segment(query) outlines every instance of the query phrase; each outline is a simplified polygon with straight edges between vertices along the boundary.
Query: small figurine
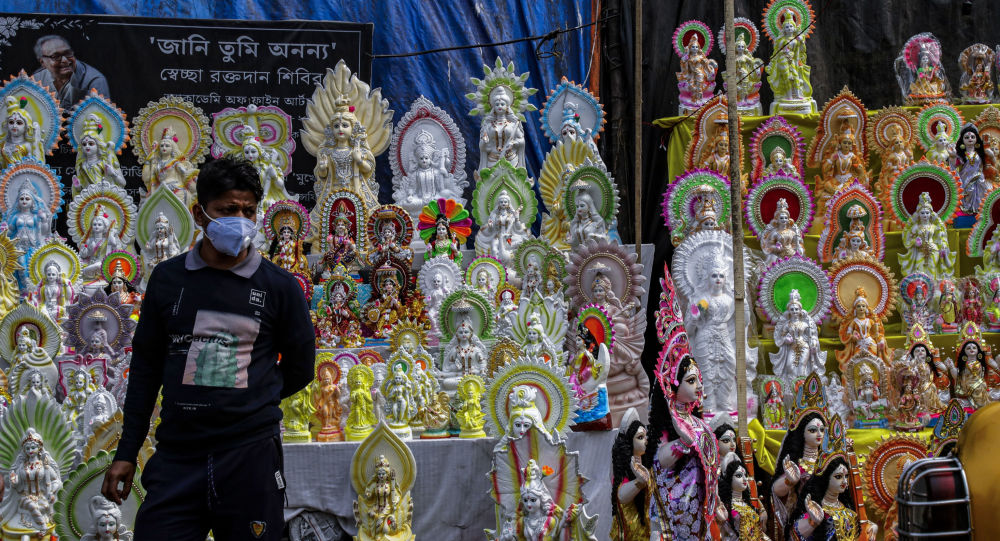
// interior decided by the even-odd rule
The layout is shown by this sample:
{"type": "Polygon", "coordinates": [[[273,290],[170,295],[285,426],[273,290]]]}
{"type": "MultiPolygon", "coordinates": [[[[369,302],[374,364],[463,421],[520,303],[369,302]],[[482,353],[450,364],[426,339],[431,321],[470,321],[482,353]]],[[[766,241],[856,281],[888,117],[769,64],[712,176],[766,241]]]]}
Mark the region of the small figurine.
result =
{"type": "Polygon", "coordinates": [[[393,201],[416,218],[426,204],[440,199],[453,200],[460,206],[467,203],[462,194],[469,184],[465,171],[466,148],[464,139],[458,127],[448,114],[421,95],[414,101],[393,132],[389,148],[390,164],[392,171],[393,201]]]}
{"type": "Polygon", "coordinates": [[[815,178],[818,206],[818,214],[824,214],[829,200],[842,190],[858,183],[866,189],[870,188],[870,175],[866,168],[868,161],[868,150],[863,136],[867,125],[867,111],[860,99],[845,86],[837,96],[832,99],[823,107],[816,136],[810,143],[807,153],[806,166],[820,168],[821,174],[815,178]]]}
{"type": "Polygon", "coordinates": [[[976,215],[986,194],[994,188],[993,182],[987,180],[984,174],[984,168],[986,164],[986,156],[983,142],[975,124],[969,123],[961,128],[958,142],[950,153],[951,165],[958,171],[962,186],[961,211],[969,215],[976,215]]]}
{"type": "Polygon", "coordinates": [[[900,283],[899,290],[902,301],[901,314],[904,324],[904,328],[911,328],[917,324],[926,329],[933,329],[936,322],[935,315],[932,311],[933,292],[937,282],[928,275],[923,273],[913,273],[905,277],[900,283]]]}
{"type": "Polygon", "coordinates": [[[948,233],[944,223],[931,206],[930,196],[928,192],[922,192],[916,210],[905,225],[903,233],[903,245],[909,252],[898,254],[901,271],[907,275],[918,272],[922,272],[937,280],[954,275],[955,270],[956,252],[951,250],[948,241],[948,233]]]}
{"type": "Polygon", "coordinates": [[[465,95],[477,105],[469,113],[474,116],[482,115],[479,142],[480,156],[477,175],[481,175],[484,169],[495,167],[501,160],[505,160],[514,168],[525,168],[525,137],[523,124],[525,120],[524,113],[537,110],[527,99],[538,90],[524,86],[528,73],[517,75],[512,61],[506,67],[498,56],[493,69],[488,64],[483,67],[485,77],[481,80],[473,77],[472,81],[476,86],[475,91],[465,95]]]}
{"type": "MultiPolygon", "coordinates": [[[[443,350],[441,376],[441,383],[445,390],[457,389],[457,385],[461,377],[465,375],[484,375],[488,356],[488,350],[474,327],[469,317],[462,317],[456,326],[452,337],[443,350]]],[[[441,318],[446,317],[446,313],[442,313],[441,318]]]]}
{"type": "MultiPolygon", "coordinates": [[[[347,189],[358,195],[365,208],[378,207],[378,187],[375,177],[375,158],[387,149],[390,144],[392,111],[378,88],[374,89],[351,72],[342,59],[333,70],[328,69],[322,85],[318,85],[306,106],[306,115],[301,132],[301,141],[307,152],[316,157],[317,161],[314,169],[316,201],[323,202],[326,195],[336,190],[347,189]]],[[[318,224],[325,218],[315,214],[315,207],[312,222],[318,224]]]]}
{"type": "Polygon", "coordinates": [[[0,93],[0,103],[5,104],[6,116],[0,127],[0,171],[12,165],[29,161],[44,162],[45,153],[51,153],[58,143],[61,126],[62,110],[54,94],[48,87],[42,86],[38,80],[21,70],[18,76],[5,81],[0,93]]]}
{"type": "Polygon", "coordinates": [[[982,325],[983,319],[983,305],[978,280],[974,277],[968,276],[961,279],[958,284],[961,295],[961,309],[958,315],[958,325],[963,326],[968,322],[972,322],[978,327],[982,325]]]}
{"type": "Polygon", "coordinates": [[[882,226],[882,214],[881,207],[871,192],[859,184],[855,183],[841,190],[826,201],[826,213],[823,220],[814,220],[813,228],[821,228],[817,251],[818,260],[823,263],[840,261],[849,258],[863,258],[880,261],[884,258],[885,238],[882,226]]]}
{"type": "Polygon", "coordinates": [[[565,243],[573,250],[593,239],[598,240],[609,238],[609,233],[616,223],[618,204],[618,192],[613,178],[611,178],[603,164],[599,162],[595,164],[588,159],[572,172],[566,180],[567,185],[563,194],[564,208],[573,213],[572,218],[567,225],[565,243]]]}
{"type": "MultiPolygon", "coordinates": [[[[32,299],[35,306],[46,310],[55,322],[59,323],[66,318],[68,307],[77,301],[77,292],[69,276],[79,277],[80,267],[79,260],[72,248],[59,241],[53,241],[36,251],[31,260],[33,264],[28,268],[35,269],[40,263],[41,271],[32,299]],[[64,254],[64,258],[44,258],[48,252],[58,251],[64,254]],[[63,265],[69,267],[64,270],[63,265]]],[[[37,273],[32,272],[32,282],[37,273]]]]}
{"type": "Polygon", "coordinates": [[[61,371],[61,383],[65,391],[65,397],[61,405],[65,420],[72,426],[78,428],[77,420],[82,415],[85,405],[91,394],[97,390],[96,386],[90,381],[90,377],[86,370],[69,368],[61,371]]]}
{"type": "Polygon", "coordinates": [[[689,171],[677,177],[664,193],[662,204],[662,215],[671,234],[671,241],[676,247],[686,238],[699,231],[718,230],[727,230],[730,213],[730,184],[728,178],[719,173],[699,169],[689,171]]]}
{"type": "MultiPolygon", "coordinates": [[[[510,263],[514,251],[519,244],[530,237],[530,221],[526,224],[521,220],[524,213],[524,200],[520,201],[515,208],[511,192],[502,188],[493,200],[493,205],[482,210],[476,209],[476,215],[484,219],[480,223],[480,229],[475,240],[477,255],[490,255],[498,259],[506,265],[510,263]]],[[[497,168],[484,170],[480,173],[487,179],[493,178],[492,173],[497,172],[497,168]]],[[[530,201],[534,202],[534,195],[530,193],[519,194],[523,197],[530,197],[530,201]]],[[[501,162],[496,168],[503,167],[506,162],[501,162]]]]}
{"type": "Polygon", "coordinates": [[[279,159],[276,151],[272,148],[266,148],[257,135],[253,127],[244,124],[240,134],[242,141],[241,149],[243,158],[252,164],[259,175],[264,192],[264,196],[260,203],[260,208],[266,210],[279,201],[296,200],[298,196],[293,196],[287,191],[283,171],[280,167],[279,159]]]}
{"type": "Polygon", "coordinates": [[[916,390],[921,398],[924,411],[935,413],[942,411],[947,403],[951,398],[951,379],[946,365],[940,358],[939,350],[934,346],[922,325],[917,324],[912,327],[908,333],[902,361],[905,364],[917,364],[916,369],[919,379],[916,390]]]}
{"type": "Polygon", "coordinates": [[[952,105],[945,103],[934,103],[923,108],[918,115],[917,122],[919,140],[926,153],[925,157],[931,162],[948,163],[956,145],[960,140],[959,134],[964,121],[961,113],[952,105]]]}
{"type": "Polygon", "coordinates": [[[941,43],[932,33],[924,32],[911,37],[904,46],[899,57],[895,61],[895,73],[906,105],[921,105],[929,103],[950,101],[951,89],[941,63],[941,43]]]}
{"type": "MultiPolygon", "coordinates": [[[[612,419],[616,426],[628,407],[636,407],[642,418],[647,409],[645,405],[648,399],[649,380],[639,361],[646,324],[645,310],[640,309],[640,301],[645,291],[645,280],[642,276],[642,268],[634,253],[626,250],[619,244],[605,241],[591,241],[580,250],[571,254],[563,282],[566,286],[571,309],[578,309],[592,302],[604,309],[613,325],[615,342],[611,357],[607,383],[612,419]]],[[[522,290],[522,303],[526,302],[522,290]]]]}
{"type": "Polygon", "coordinates": [[[471,233],[472,220],[468,211],[458,202],[453,199],[442,199],[432,200],[423,207],[419,215],[417,226],[421,238],[427,245],[423,260],[428,261],[434,258],[444,256],[455,262],[457,266],[462,267],[463,256],[461,251],[471,233]]]}
{"type": "Polygon", "coordinates": [[[1000,276],[994,275],[990,281],[984,285],[984,292],[989,300],[985,309],[984,324],[988,332],[1000,332],[1000,276]]]}
{"type": "Polygon", "coordinates": [[[28,376],[29,372],[38,371],[44,378],[44,383],[50,390],[54,390],[59,379],[58,370],[49,353],[43,348],[38,345],[38,341],[32,337],[28,327],[23,325],[16,334],[14,350],[9,358],[10,366],[7,376],[8,380],[8,387],[14,396],[22,396],[31,384],[28,376]]]}
{"type": "MultiPolygon", "coordinates": [[[[891,368],[889,387],[889,412],[893,427],[900,431],[913,431],[921,429],[925,419],[929,417],[928,410],[924,409],[925,401],[922,393],[921,376],[927,372],[924,360],[918,361],[908,354],[895,358],[891,368]]],[[[933,398],[938,399],[935,392],[933,398]]],[[[923,346],[919,350],[923,353],[923,346]]]]}
{"type": "Polygon", "coordinates": [[[673,34],[673,47],[680,60],[680,72],[677,73],[680,105],[678,114],[682,116],[697,110],[713,96],[718,66],[717,62],[707,57],[712,51],[713,37],[709,27],[700,21],[692,20],[679,25],[673,34]]]}
{"type": "Polygon", "coordinates": [[[957,322],[961,311],[961,306],[956,293],[956,287],[953,281],[949,278],[944,278],[937,284],[940,291],[938,299],[938,327],[945,333],[952,333],[957,332],[958,328],[957,322]]]}
{"type": "Polygon", "coordinates": [[[791,218],[786,199],[778,199],[777,207],[773,217],[764,230],[760,238],[761,248],[766,255],[765,265],[769,265],[779,259],[796,255],[800,256],[804,254],[803,232],[791,218]]]}
{"type": "Polygon", "coordinates": [[[793,288],[789,294],[785,312],[775,325],[774,336],[780,350],[770,357],[774,373],[787,382],[793,382],[812,373],[824,374],[827,353],[819,348],[818,325],[810,313],[804,310],[799,291],[793,288]]]}
{"type": "Polygon", "coordinates": [[[345,427],[345,436],[348,441],[359,441],[365,439],[372,431],[378,422],[373,409],[373,399],[371,390],[374,379],[374,375],[371,368],[363,364],[359,364],[350,368],[347,375],[347,382],[349,389],[350,410],[345,427]]]}
{"type": "Polygon", "coordinates": [[[359,541],[410,541],[415,537],[412,531],[413,502],[410,494],[417,472],[416,464],[411,451],[383,422],[360,445],[352,458],[350,470],[352,487],[358,496],[353,505],[354,517],[358,526],[358,533],[354,538],[359,541]]]}
{"type": "Polygon", "coordinates": [[[979,409],[989,402],[988,390],[985,378],[985,372],[988,364],[991,368],[996,364],[989,350],[983,347],[983,341],[978,326],[972,322],[968,322],[962,325],[960,342],[955,351],[955,361],[948,361],[948,368],[953,381],[952,396],[960,401],[965,408],[979,409]]]}
{"type": "Polygon", "coordinates": [[[718,489],[720,504],[715,517],[721,525],[722,539],[726,541],[749,541],[754,540],[771,541],[764,533],[768,516],[762,506],[757,508],[751,505],[751,494],[749,486],[754,480],[747,472],[743,461],[737,453],[730,451],[722,456],[718,489]]]}
{"type": "Polygon", "coordinates": [[[392,373],[382,384],[380,390],[387,400],[386,420],[391,430],[403,440],[412,439],[412,432],[409,426],[410,421],[416,414],[416,405],[414,399],[413,383],[406,372],[402,363],[392,365],[392,373]]]}
{"type": "Polygon", "coordinates": [[[787,427],[787,421],[784,403],[784,394],[782,388],[781,380],[777,377],[769,378],[765,377],[758,395],[762,397],[760,404],[761,412],[760,417],[765,429],[772,429],[785,430],[787,427]]]}
{"type": "Polygon", "coordinates": [[[309,269],[302,245],[303,240],[310,227],[308,211],[299,203],[289,200],[281,200],[269,206],[264,217],[264,226],[265,234],[271,243],[270,254],[271,260],[281,268],[291,273],[307,274],[309,269]]]}
{"type": "Polygon", "coordinates": [[[12,462],[9,472],[5,472],[4,479],[7,489],[0,506],[0,514],[3,518],[3,530],[5,535],[17,538],[27,538],[38,534],[49,535],[54,529],[55,504],[57,495],[62,486],[60,466],[46,449],[42,436],[34,428],[28,428],[23,434],[12,462]]]}
{"type": "Polygon", "coordinates": [[[292,172],[291,153],[295,150],[297,134],[293,137],[291,117],[279,107],[251,104],[244,107],[235,108],[229,107],[212,114],[211,134],[213,139],[211,154],[215,158],[226,156],[238,156],[252,164],[259,174],[264,194],[257,209],[261,215],[275,202],[285,200],[296,200],[297,196],[288,193],[284,177],[292,172]]]}
{"type": "MultiPolygon", "coordinates": [[[[760,100],[760,91],[764,69],[764,62],[757,58],[753,57],[759,43],[760,36],[757,27],[748,18],[736,17],[734,23],[736,40],[735,47],[736,56],[738,113],[742,116],[762,116],[762,108],[760,100]]],[[[725,26],[719,30],[719,45],[722,53],[727,55],[727,48],[725,44],[725,26]]],[[[724,71],[723,75],[725,88],[728,80],[724,71]]]]}
{"type": "Polygon", "coordinates": [[[112,142],[105,139],[101,134],[104,130],[104,126],[97,114],[90,114],[83,121],[82,136],[79,140],[79,145],[76,163],[76,173],[73,177],[72,193],[74,197],[84,188],[90,185],[105,182],[113,183],[124,189],[125,181],[116,154],[117,149],[112,142]]]}
{"type": "Polygon", "coordinates": [[[863,286],[858,286],[855,292],[852,312],[849,316],[842,318],[839,329],[839,336],[845,346],[843,350],[836,352],[838,362],[843,368],[856,355],[861,352],[867,352],[880,358],[888,364],[890,351],[885,341],[885,335],[883,323],[880,318],[876,316],[870,307],[867,293],[863,286]]]}
{"type": "Polygon", "coordinates": [[[768,83],[773,91],[775,99],[770,108],[770,115],[788,113],[807,114],[817,112],[816,102],[812,98],[812,88],[810,80],[811,69],[807,62],[806,40],[811,34],[815,16],[807,0],[797,0],[781,2],[772,0],[764,10],[763,30],[771,40],[777,53],[774,59],[767,65],[768,83]]]}
{"type": "Polygon", "coordinates": [[[803,175],[805,149],[803,137],[800,131],[781,116],[775,116],[768,119],[753,132],[750,144],[750,156],[753,170],[751,178],[756,182],[760,182],[762,178],[774,175],[781,175],[793,177],[802,181],[803,175]]]}
{"type": "Polygon", "coordinates": [[[339,364],[330,360],[325,360],[318,363],[316,369],[316,379],[313,383],[312,398],[315,419],[317,428],[314,438],[317,442],[343,441],[344,437],[340,427],[342,413],[340,384],[341,368],[339,364]]]}
{"type": "Polygon", "coordinates": [[[482,377],[474,374],[469,374],[462,377],[459,382],[457,392],[461,405],[456,414],[461,431],[460,438],[478,438],[485,437],[487,433],[483,430],[485,417],[480,403],[485,387],[482,377]]]}
{"type": "Polygon", "coordinates": [[[613,329],[612,324],[604,310],[595,305],[588,305],[581,310],[578,319],[578,327],[576,348],[578,352],[575,361],[567,366],[570,381],[577,398],[579,406],[575,414],[575,430],[582,430],[586,428],[601,429],[611,429],[611,420],[609,414],[607,391],[607,375],[610,362],[610,350],[614,347],[613,329]]]}
{"type": "Polygon", "coordinates": [[[852,409],[851,416],[854,428],[888,428],[885,417],[888,402],[883,394],[883,387],[887,384],[886,365],[882,361],[866,352],[862,352],[850,359],[845,366],[844,378],[847,383],[847,399],[852,409]]]}
{"type": "Polygon", "coordinates": [[[351,220],[358,217],[348,209],[346,201],[340,199],[332,210],[332,214],[328,219],[333,222],[333,231],[326,238],[326,246],[313,273],[313,281],[318,284],[329,278],[328,273],[341,264],[346,268],[357,268],[356,261],[359,255],[358,244],[359,239],[356,235],[357,229],[353,228],[351,220]]]}
{"type": "MultiPolygon", "coordinates": [[[[914,163],[913,148],[917,141],[916,119],[913,114],[900,107],[889,107],[881,110],[869,120],[867,130],[868,147],[880,155],[882,165],[874,190],[884,205],[891,207],[888,196],[892,182],[898,172],[914,163]]],[[[888,231],[896,225],[888,214],[884,219],[883,227],[888,231]]]]}
{"type": "Polygon", "coordinates": [[[611,539],[622,541],[647,541],[650,537],[649,519],[647,512],[650,495],[650,472],[641,461],[647,447],[647,428],[641,422],[635,409],[630,407],[623,416],[620,429],[612,448],[612,472],[613,478],[611,490],[612,510],[612,520],[611,539]]]}
{"type": "Polygon", "coordinates": [[[83,266],[82,273],[83,280],[97,286],[106,285],[101,282],[101,264],[108,255],[114,252],[124,251],[131,246],[136,232],[137,211],[131,196],[123,189],[115,185],[103,183],[88,186],[71,202],[68,209],[67,224],[70,235],[80,250],[79,257],[83,266]]]}
{"type": "Polygon", "coordinates": [[[281,401],[282,421],[283,430],[282,439],[283,443],[310,443],[311,437],[309,422],[315,412],[312,396],[313,388],[307,387],[281,401]]]}
{"type": "Polygon", "coordinates": [[[441,306],[446,298],[456,289],[462,285],[462,272],[459,266],[448,257],[437,257],[423,263],[418,275],[418,287],[424,297],[427,314],[434,329],[438,329],[438,323],[441,306]]]}
{"type": "Polygon", "coordinates": [[[165,97],[156,102],[151,102],[139,112],[133,123],[133,132],[139,133],[133,149],[143,166],[142,175],[146,196],[159,187],[166,187],[182,201],[185,207],[190,207],[195,198],[195,183],[198,172],[196,165],[202,162],[209,150],[209,123],[202,110],[190,102],[174,97],[165,97]],[[152,134],[155,125],[158,132],[152,134]]]}
{"type": "Polygon", "coordinates": [[[319,345],[324,348],[341,347],[357,347],[364,344],[364,339],[361,335],[361,328],[357,298],[357,284],[343,265],[336,265],[323,287],[323,296],[315,312],[314,324],[319,345]]]}
{"type": "Polygon", "coordinates": [[[963,71],[961,76],[960,89],[962,96],[962,101],[967,104],[988,104],[993,100],[994,84],[992,78],[992,67],[996,58],[994,51],[984,44],[976,43],[966,48],[960,55],[958,61],[963,71]]]}

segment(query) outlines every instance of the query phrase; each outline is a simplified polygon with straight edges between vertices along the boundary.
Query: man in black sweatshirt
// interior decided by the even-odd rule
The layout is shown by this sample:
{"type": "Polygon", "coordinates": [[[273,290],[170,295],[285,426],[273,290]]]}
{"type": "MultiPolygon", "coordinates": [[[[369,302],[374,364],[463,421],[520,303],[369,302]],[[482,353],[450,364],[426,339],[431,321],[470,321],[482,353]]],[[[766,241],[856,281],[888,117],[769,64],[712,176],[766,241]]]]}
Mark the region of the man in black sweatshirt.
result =
{"type": "Polygon", "coordinates": [[[280,400],[304,388],[313,378],[315,349],[313,329],[303,292],[294,278],[256,252],[250,242],[256,231],[257,207],[263,193],[258,173],[249,163],[221,158],[205,165],[196,179],[198,204],[191,208],[195,221],[206,233],[191,251],[158,264],[151,274],[134,338],[122,436],[101,492],[118,504],[130,494],[138,454],[150,428],[151,415],[162,387],[162,397],[156,451],[141,473],[147,494],[136,519],[135,538],[144,541],[203,541],[211,529],[218,541],[253,539],[280,540],[283,528],[284,485],[279,424],[281,419],[280,400]]]}

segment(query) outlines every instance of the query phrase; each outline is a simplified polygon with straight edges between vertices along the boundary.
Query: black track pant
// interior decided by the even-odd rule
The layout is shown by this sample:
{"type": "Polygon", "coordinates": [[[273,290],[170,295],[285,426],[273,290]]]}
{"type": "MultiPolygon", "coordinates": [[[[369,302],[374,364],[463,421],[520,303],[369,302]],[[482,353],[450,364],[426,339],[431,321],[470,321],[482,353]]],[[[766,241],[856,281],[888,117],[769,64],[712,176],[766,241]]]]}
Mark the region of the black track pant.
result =
{"type": "Polygon", "coordinates": [[[280,541],[283,529],[284,485],[281,440],[275,436],[209,455],[183,456],[157,451],[148,462],[140,478],[148,495],[138,510],[134,539],[144,541],[204,541],[211,529],[216,541],[268,540],[280,541]]]}

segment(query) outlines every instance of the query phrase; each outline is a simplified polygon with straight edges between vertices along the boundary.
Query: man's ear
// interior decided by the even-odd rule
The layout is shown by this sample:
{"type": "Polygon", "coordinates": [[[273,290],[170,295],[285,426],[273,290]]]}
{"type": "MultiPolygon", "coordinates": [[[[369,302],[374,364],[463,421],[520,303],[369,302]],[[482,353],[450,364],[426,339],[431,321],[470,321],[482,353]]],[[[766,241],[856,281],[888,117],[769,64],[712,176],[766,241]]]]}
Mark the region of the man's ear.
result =
{"type": "Polygon", "coordinates": [[[200,204],[195,203],[191,206],[190,211],[193,217],[196,224],[200,227],[204,229],[208,221],[209,221],[206,216],[200,204]]]}

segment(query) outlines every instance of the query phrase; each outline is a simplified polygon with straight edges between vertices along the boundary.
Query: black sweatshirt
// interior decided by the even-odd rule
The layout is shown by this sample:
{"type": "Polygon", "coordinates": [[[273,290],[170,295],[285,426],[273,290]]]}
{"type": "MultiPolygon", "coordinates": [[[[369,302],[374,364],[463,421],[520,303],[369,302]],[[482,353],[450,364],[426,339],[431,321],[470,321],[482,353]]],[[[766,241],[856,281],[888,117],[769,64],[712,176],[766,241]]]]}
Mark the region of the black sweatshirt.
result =
{"type": "Polygon", "coordinates": [[[229,271],[209,268],[199,255],[200,242],[190,251],[158,264],[151,275],[133,341],[133,354],[124,409],[123,433],[114,459],[134,462],[148,432],[151,415],[162,385],[161,422],[156,431],[157,449],[172,453],[205,455],[278,434],[281,417],[280,400],[304,388],[313,378],[315,351],[314,332],[304,295],[295,278],[254,251],[229,271]]]}

